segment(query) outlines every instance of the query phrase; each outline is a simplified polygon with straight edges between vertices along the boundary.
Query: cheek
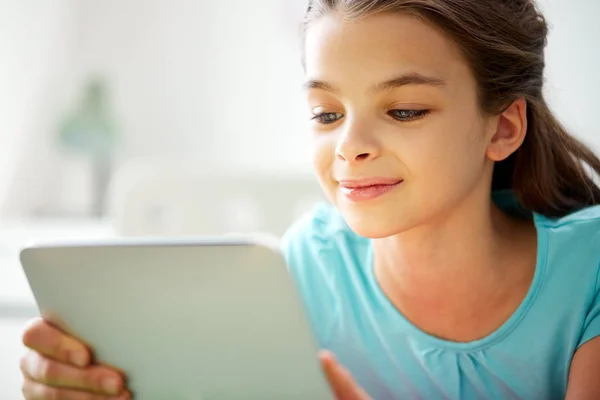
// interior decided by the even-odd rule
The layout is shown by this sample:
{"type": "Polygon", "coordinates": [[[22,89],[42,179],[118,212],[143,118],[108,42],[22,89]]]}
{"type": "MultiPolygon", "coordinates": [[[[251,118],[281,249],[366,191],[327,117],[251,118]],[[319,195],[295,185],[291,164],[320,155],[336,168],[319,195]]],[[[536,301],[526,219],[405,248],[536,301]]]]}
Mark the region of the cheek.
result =
{"type": "Polygon", "coordinates": [[[426,135],[415,142],[414,151],[407,153],[407,164],[413,175],[417,178],[419,190],[430,193],[439,193],[442,198],[455,191],[463,191],[465,187],[469,187],[484,173],[483,168],[485,157],[485,147],[482,139],[478,138],[478,128],[470,126],[459,126],[445,125],[448,127],[439,127],[434,134],[426,135]]]}

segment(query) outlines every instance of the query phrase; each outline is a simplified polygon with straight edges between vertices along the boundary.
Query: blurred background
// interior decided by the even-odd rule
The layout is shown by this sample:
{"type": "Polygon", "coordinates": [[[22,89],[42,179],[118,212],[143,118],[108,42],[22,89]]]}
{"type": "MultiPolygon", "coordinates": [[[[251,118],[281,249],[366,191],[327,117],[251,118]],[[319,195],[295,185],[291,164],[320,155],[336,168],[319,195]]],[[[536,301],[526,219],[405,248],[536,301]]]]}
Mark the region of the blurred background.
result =
{"type": "MultiPolygon", "coordinates": [[[[21,398],[18,360],[24,350],[19,339],[25,322],[37,313],[18,259],[18,250],[30,240],[63,237],[90,237],[170,235],[259,231],[280,235],[291,221],[322,197],[311,174],[302,95],[298,28],[307,0],[103,0],[0,0],[0,400],[21,398]]],[[[600,105],[600,45],[599,2],[595,0],[545,0],[540,2],[552,27],[547,55],[547,93],[551,106],[574,133],[600,152],[600,133],[597,122],[600,105]]]]}

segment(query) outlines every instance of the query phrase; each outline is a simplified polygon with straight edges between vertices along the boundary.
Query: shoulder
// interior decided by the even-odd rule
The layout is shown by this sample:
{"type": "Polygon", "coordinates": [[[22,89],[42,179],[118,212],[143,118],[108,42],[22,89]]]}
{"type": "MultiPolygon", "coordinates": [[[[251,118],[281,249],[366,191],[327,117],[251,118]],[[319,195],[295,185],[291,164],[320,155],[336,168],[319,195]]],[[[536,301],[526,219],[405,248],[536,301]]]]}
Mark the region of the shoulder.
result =
{"type": "Polygon", "coordinates": [[[570,315],[581,315],[582,332],[578,343],[579,347],[600,335],[600,206],[592,206],[559,219],[542,219],[541,225],[548,229],[548,249],[549,259],[553,258],[561,261],[561,265],[555,265],[555,269],[562,269],[560,286],[571,289],[564,297],[584,300],[579,308],[571,306],[569,311],[570,315]],[[568,284],[572,282],[577,286],[568,284]]]}
{"type": "Polygon", "coordinates": [[[542,223],[550,227],[559,228],[571,225],[580,226],[600,226],[600,205],[597,205],[584,208],[560,218],[541,217],[542,223]]]}
{"type": "MultiPolygon", "coordinates": [[[[535,217],[543,252],[545,259],[547,279],[547,285],[553,288],[553,296],[562,291],[562,299],[570,305],[566,311],[572,316],[580,315],[583,320],[590,321],[600,309],[596,309],[600,304],[600,206],[591,206],[561,218],[550,218],[538,215],[535,217]]],[[[584,322],[583,327],[587,326],[590,322],[584,322]]]]}
{"type": "Polygon", "coordinates": [[[550,218],[539,215],[535,215],[536,224],[541,238],[545,243],[549,262],[561,262],[570,273],[577,272],[584,273],[590,278],[589,274],[594,274],[596,278],[600,272],[600,206],[592,206],[560,218],[550,218]]]}
{"type": "Polygon", "coordinates": [[[304,304],[313,328],[321,345],[325,346],[331,333],[332,328],[337,321],[342,305],[341,299],[347,284],[348,272],[361,266],[365,247],[365,240],[354,233],[347,225],[341,215],[332,205],[319,205],[301,218],[288,230],[282,239],[282,251],[285,256],[287,264],[304,304]]]}
{"type": "Polygon", "coordinates": [[[351,247],[364,240],[353,232],[348,226],[339,211],[329,204],[319,204],[293,224],[284,235],[282,241],[282,250],[290,267],[294,268],[299,263],[318,256],[328,255],[333,256],[347,247],[351,247]]]}
{"type": "Polygon", "coordinates": [[[581,248],[587,248],[582,256],[586,256],[596,260],[600,263],[600,206],[591,206],[560,218],[552,218],[536,215],[537,226],[548,231],[549,241],[550,248],[561,248],[568,251],[569,247],[581,248]]]}

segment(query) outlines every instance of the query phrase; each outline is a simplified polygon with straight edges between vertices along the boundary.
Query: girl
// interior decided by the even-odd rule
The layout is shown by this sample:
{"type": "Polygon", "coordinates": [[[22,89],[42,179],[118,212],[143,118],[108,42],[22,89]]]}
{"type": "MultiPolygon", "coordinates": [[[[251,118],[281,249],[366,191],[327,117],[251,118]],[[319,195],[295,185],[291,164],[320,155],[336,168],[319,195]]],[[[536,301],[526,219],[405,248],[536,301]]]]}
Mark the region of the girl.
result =
{"type": "MultiPolygon", "coordinates": [[[[283,240],[287,262],[302,294],[314,331],[324,351],[321,355],[324,370],[337,397],[344,400],[391,399],[600,399],[600,191],[586,167],[600,174],[600,159],[563,129],[545,103],[542,92],[547,25],[531,0],[314,0],[307,11],[304,35],[304,62],[316,173],[333,206],[320,207],[293,226],[283,240]]],[[[35,321],[24,333],[23,342],[33,350],[22,361],[26,399],[78,399],[127,397],[120,375],[90,362],[90,350],[41,321],[35,321]],[[108,397],[91,397],[85,391],[100,391],[108,397]]]]}

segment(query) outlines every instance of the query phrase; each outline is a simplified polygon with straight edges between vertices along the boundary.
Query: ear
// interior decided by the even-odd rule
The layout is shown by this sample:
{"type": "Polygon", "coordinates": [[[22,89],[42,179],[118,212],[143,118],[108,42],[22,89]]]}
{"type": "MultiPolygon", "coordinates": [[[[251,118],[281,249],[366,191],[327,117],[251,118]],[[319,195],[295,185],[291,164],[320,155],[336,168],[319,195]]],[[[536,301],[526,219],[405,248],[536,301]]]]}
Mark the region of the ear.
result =
{"type": "Polygon", "coordinates": [[[504,112],[494,119],[496,122],[494,128],[495,128],[487,148],[486,155],[491,161],[501,161],[506,159],[518,149],[522,144],[525,138],[527,131],[527,101],[521,98],[514,101],[504,112]]]}

